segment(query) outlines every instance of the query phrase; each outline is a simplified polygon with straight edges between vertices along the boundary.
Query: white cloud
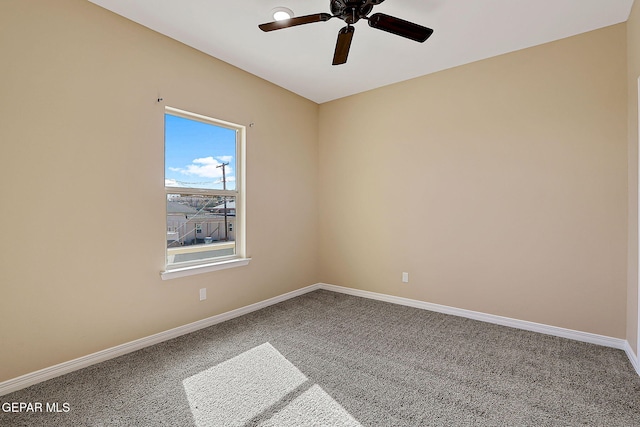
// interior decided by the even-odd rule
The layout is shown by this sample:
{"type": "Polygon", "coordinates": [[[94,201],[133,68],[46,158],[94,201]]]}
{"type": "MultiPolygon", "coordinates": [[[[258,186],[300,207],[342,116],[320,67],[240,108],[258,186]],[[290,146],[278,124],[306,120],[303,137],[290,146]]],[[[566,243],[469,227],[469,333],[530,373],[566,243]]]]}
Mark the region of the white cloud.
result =
{"type": "Polygon", "coordinates": [[[165,179],[165,186],[168,187],[174,187],[179,185],[175,179],[165,179]]]}
{"type": "MultiPolygon", "coordinates": [[[[225,162],[227,158],[231,159],[231,156],[221,156],[217,158],[210,156],[208,157],[194,159],[191,164],[186,166],[186,168],[169,168],[171,171],[178,172],[185,175],[193,176],[210,179],[222,179],[222,168],[218,166],[225,162]],[[221,161],[217,159],[226,159],[221,161]]],[[[225,168],[225,172],[227,176],[227,181],[230,181],[233,177],[233,171],[231,167],[227,165],[225,168]]]]}
{"type": "Polygon", "coordinates": [[[226,156],[219,156],[215,158],[221,161],[220,162],[224,163],[226,162],[230,162],[233,160],[233,156],[228,155],[226,156]]]}
{"type": "Polygon", "coordinates": [[[204,178],[216,178],[222,175],[222,171],[216,167],[220,164],[220,163],[212,157],[207,157],[205,158],[200,158],[192,160],[192,164],[187,166],[186,171],[182,172],[188,175],[196,176],[204,178]]]}

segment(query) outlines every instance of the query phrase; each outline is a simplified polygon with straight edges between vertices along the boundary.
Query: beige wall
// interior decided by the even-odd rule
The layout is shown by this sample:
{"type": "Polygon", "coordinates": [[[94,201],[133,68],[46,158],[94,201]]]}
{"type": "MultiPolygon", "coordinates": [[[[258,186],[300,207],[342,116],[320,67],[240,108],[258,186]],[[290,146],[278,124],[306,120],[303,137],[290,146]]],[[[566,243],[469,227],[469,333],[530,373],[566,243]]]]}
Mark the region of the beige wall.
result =
{"type": "Polygon", "coordinates": [[[628,204],[628,280],[627,303],[627,329],[626,338],[629,342],[632,349],[636,350],[636,355],[640,355],[638,348],[638,254],[638,77],[640,77],[640,6],[636,0],[627,24],[628,79],[628,204]]]}
{"type": "Polygon", "coordinates": [[[33,1],[3,0],[0,4],[0,118],[0,197],[2,208],[0,263],[0,381],[288,292],[317,282],[317,161],[318,105],[82,0],[33,1]],[[163,106],[154,102],[160,94],[168,105],[246,125],[256,123],[247,133],[248,253],[254,258],[249,266],[163,282],[159,274],[164,264],[165,222],[163,151],[163,106]],[[208,288],[208,300],[199,303],[197,289],[208,288]],[[93,230],[89,239],[85,230],[93,230]]]}
{"type": "Polygon", "coordinates": [[[330,283],[594,333],[622,338],[626,335],[627,260],[627,140],[626,25],[622,24],[468,65],[320,105],[320,246],[322,282],[330,283]],[[410,272],[410,284],[401,283],[401,272],[410,272]]]}

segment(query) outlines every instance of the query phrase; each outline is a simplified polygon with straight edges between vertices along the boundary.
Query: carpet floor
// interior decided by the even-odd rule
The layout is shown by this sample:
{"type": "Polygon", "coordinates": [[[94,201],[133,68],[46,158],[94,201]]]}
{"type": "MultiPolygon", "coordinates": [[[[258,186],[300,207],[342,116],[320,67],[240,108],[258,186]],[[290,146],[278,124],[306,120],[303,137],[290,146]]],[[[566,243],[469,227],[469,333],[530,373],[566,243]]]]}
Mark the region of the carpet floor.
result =
{"type": "Polygon", "coordinates": [[[13,402],[42,403],[42,411],[15,413],[0,411],[0,426],[401,426],[640,426],[640,380],[623,351],[329,291],[318,290],[208,328],[38,384],[0,398],[2,405],[13,402]]]}

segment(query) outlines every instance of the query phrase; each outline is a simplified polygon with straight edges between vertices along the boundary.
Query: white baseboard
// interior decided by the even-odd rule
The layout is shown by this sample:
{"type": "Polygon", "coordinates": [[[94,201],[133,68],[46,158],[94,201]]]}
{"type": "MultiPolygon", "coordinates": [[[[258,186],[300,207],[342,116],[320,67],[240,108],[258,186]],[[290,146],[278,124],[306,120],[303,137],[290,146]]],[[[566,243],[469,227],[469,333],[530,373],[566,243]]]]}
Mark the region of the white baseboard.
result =
{"type": "Polygon", "coordinates": [[[318,289],[320,285],[316,284],[253,304],[172,329],[107,349],[69,361],[65,362],[8,380],[0,383],[0,396],[7,394],[56,377],[111,359],[129,353],[223,322],[312,291],[318,289]]]}
{"type": "Polygon", "coordinates": [[[590,333],[568,329],[532,322],[483,313],[474,311],[436,304],[400,297],[321,283],[319,288],[337,292],[413,307],[490,323],[541,333],[604,346],[624,350],[628,344],[626,340],[590,333]]]}
{"type": "Polygon", "coordinates": [[[545,334],[611,347],[625,351],[636,371],[640,376],[640,362],[626,340],[531,322],[462,309],[405,298],[322,283],[313,285],[234,310],[120,345],[18,377],[0,383],[0,396],[4,395],[59,376],[147,347],[220,323],[316,290],[321,289],[433,311],[545,334]]]}

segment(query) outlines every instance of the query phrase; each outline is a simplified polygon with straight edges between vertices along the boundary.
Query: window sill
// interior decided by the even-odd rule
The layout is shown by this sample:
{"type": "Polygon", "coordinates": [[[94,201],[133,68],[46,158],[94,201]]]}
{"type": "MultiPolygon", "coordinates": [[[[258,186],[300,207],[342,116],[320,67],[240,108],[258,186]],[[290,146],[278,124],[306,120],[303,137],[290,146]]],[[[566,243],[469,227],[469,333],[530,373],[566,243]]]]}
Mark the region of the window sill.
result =
{"type": "Polygon", "coordinates": [[[244,266],[249,264],[251,258],[238,258],[236,259],[221,261],[213,263],[194,266],[172,269],[162,272],[161,275],[162,280],[166,280],[171,279],[199,274],[225,269],[244,266]]]}

